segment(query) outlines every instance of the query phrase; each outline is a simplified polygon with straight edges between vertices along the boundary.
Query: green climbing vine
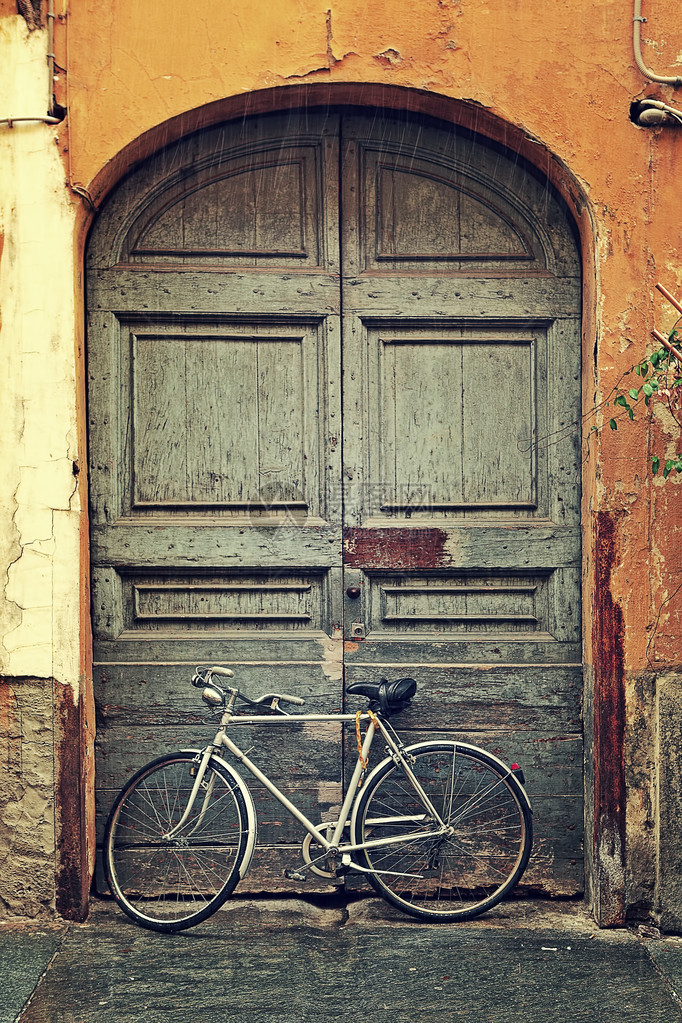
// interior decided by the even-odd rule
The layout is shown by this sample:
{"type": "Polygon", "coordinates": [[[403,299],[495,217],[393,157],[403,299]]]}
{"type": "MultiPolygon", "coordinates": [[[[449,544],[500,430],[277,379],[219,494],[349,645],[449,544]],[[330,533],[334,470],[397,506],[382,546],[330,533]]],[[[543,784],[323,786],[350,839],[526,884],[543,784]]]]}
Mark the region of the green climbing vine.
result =
{"type": "MultiPolygon", "coordinates": [[[[648,411],[652,400],[665,400],[670,412],[682,428],[682,342],[677,329],[673,329],[665,340],[661,335],[657,335],[664,345],[643,359],[624,374],[610,396],[601,406],[602,410],[612,407],[613,415],[607,420],[611,430],[618,430],[618,420],[625,417],[634,421],[636,408],[644,405],[648,411]],[[634,374],[640,379],[638,385],[628,387],[623,382],[634,374]]],[[[662,475],[666,480],[672,471],[682,474],[682,452],[663,460],[659,454],[654,454],[651,459],[652,474],[656,474],[663,465],[662,475]]],[[[593,425],[592,430],[599,429],[593,425]]]]}

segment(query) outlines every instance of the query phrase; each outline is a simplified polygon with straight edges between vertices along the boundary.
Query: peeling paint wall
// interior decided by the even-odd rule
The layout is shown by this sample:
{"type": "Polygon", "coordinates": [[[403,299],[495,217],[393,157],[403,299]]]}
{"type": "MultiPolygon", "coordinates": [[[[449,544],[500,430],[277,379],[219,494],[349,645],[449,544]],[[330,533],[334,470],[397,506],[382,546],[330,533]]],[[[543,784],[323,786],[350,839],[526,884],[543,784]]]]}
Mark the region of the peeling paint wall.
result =
{"type": "MultiPolygon", "coordinates": [[[[2,349],[7,371],[0,383],[5,418],[3,466],[6,474],[0,497],[4,563],[7,567],[0,613],[0,667],[9,675],[77,680],[79,672],[78,648],[59,640],[79,630],[77,610],[80,502],[77,475],[76,376],[74,346],[73,212],[64,188],[64,173],[52,126],[30,123],[0,128],[0,198],[4,243],[0,265],[0,307],[2,314],[2,349]]],[[[4,55],[16,51],[16,59],[0,63],[0,95],[9,113],[43,114],[46,109],[47,79],[44,33],[28,33],[22,18],[0,20],[0,45],[4,55]]]]}
{"type": "MultiPolygon", "coordinates": [[[[54,721],[54,686],[69,691],[69,701],[78,704],[81,669],[79,592],[81,508],[77,474],[78,461],[74,332],[73,209],[64,185],[64,171],[53,127],[35,122],[0,126],[0,344],[3,357],[0,391],[3,422],[0,479],[0,695],[4,773],[0,810],[0,908],[33,915],[55,906],[55,870],[60,865],[55,836],[55,787],[61,775],[60,762],[55,766],[54,748],[62,730],[54,721]]],[[[46,115],[49,92],[45,31],[32,31],[19,15],[0,18],[0,118],[46,115]]]]}
{"type": "MultiPolygon", "coordinates": [[[[92,207],[133,163],[180,134],[226,117],[288,105],[312,86],[318,102],[390,103],[449,117],[455,103],[462,121],[518,148],[560,187],[582,230],[585,262],[584,411],[601,402],[644,351],[652,327],[669,330],[677,316],[654,289],[657,281],[682,296],[682,264],[679,247],[679,165],[682,129],[641,129],[628,120],[631,100],[651,95],[682,107],[682,91],[646,82],[632,58],[632,0],[558,0],[541,11],[520,0],[283,0],[263,9],[246,0],[201,7],[184,0],[162,7],[129,0],[72,0],[67,17],[60,8],[56,26],[57,98],[69,111],[59,129],[36,125],[0,129],[0,338],[7,371],[0,383],[5,418],[0,473],[0,665],[6,676],[6,703],[15,716],[35,686],[55,680],[74,699],[67,725],[42,702],[45,720],[30,733],[48,735],[58,751],[61,729],[87,728],[81,684],[88,625],[78,606],[84,572],[82,479],[74,476],[74,463],[83,462],[80,258],[92,207]]],[[[586,433],[584,472],[586,747],[599,756],[612,740],[622,743],[617,763],[587,764],[592,891],[601,923],[617,923],[627,914],[682,920],[682,897],[666,881],[682,812],[676,801],[681,772],[673,761],[661,759],[662,740],[671,733],[678,692],[682,617],[680,479],[650,479],[650,453],[682,451],[677,425],[660,405],[651,422],[623,423],[617,432],[586,433]],[[609,613],[618,617],[618,651],[607,623],[609,613]],[[596,527],[609,522],[608,539],[596,527]]],[[[15,2],[0,0],[0,117],[46,109],[46,30],[30,31],[15,2]]],[[[645,60],[663,75],[682,71],[682,27],[676,0],[657,0],[642,31],[645,60]]],[[[36,760],[36,785],[47,822],[54,791],[65,793],[64,778],[50,780],[47,763],[36,760]]],[[[71,862],[47,843],[36,857],[71,862]]],[[[8,746],[15,751],[17,727],[7,719],[8,746]]]]}

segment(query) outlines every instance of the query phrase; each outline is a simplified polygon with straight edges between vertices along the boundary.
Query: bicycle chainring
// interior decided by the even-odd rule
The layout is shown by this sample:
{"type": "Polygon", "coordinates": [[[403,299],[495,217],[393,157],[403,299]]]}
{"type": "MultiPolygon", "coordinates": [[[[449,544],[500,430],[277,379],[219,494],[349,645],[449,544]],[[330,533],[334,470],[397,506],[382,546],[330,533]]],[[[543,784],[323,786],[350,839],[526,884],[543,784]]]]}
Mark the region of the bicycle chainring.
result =
{"type": "MultiPolygon", "coordinates": [[[[335,871],[327,870],[327,862],[322,845],[310,834],[306,834],[303,840],[301,850],[302,859],[312,873],[331,882],[336,880],[347,873],[347,868],[340,865],[335,871]]],[[[329,840],[335,826],[333,822],[329,823],[323,822],[316,830],[321,833],[325,833],[325,837],[329,840]]]]}

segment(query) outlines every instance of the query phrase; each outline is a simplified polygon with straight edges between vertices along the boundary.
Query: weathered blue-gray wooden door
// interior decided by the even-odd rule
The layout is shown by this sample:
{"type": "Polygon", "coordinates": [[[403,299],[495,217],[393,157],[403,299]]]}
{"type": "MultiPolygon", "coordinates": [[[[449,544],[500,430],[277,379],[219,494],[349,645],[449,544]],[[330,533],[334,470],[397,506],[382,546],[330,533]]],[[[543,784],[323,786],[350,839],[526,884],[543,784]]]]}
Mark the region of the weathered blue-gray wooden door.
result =
{"type": "MultiPolygon", "coordinates": [[[[312,710],[343,706],[342,680],[413,673],[419,680],[420,726],[472,734],[526,766],[539,834],[532,878],[553,892],[574,892],[581,888],[579,506],[576,414],[579,398],[579,262],[566,218],[549,189],[509,155],[454,129],[392,117],[312,112],[245,121],[200,133],[156,155],[120,184],[97,222],[88,251],[88,298],[93,612],[98,729],[97,792],[102,815],[126,774],[160,750],[203,741],[207,730],[189,678],[194,663],[230,664],[247,692],[281,688],[305,695],[312,710]]],[[[279,742],[276,774],[305,806],[320,803],[331,812],[340,797],[343,744],[339,728],[299,730],[286,751],[279,742]]],[[[298,836],[274,804],[263,799],[259,884],[279,888],[298,836]]]]}

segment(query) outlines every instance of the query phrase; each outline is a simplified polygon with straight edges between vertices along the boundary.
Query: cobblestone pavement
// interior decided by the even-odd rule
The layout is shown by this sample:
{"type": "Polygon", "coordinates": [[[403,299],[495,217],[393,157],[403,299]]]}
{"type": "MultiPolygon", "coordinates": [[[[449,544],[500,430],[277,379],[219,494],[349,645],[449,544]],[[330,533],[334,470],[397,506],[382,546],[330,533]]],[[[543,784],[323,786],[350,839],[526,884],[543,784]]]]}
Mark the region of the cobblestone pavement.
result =
{"type": "Polygon", "coordinates": [[[190,1023],[200,1016],[202,1023],[365,1023],[605,1023],[671,1023],[682,1018],[682,937],[660,936],[652,927],[599,931],[580,904],[511,901],[473,922],[455,925],[425,925],[408,919],[379,900],[365,899],[343,903],[289,899],[235,899],[205,924],[177,935],[165,936],[138,928],[109,903],[96,903],[86,924],[79,925],[2,924],[0,933],[3,969],[0,981],[0,1023],[190,1023]]]}

